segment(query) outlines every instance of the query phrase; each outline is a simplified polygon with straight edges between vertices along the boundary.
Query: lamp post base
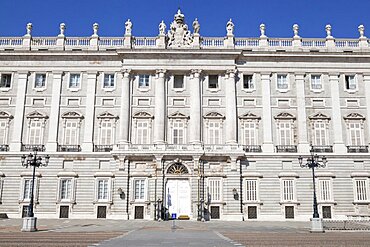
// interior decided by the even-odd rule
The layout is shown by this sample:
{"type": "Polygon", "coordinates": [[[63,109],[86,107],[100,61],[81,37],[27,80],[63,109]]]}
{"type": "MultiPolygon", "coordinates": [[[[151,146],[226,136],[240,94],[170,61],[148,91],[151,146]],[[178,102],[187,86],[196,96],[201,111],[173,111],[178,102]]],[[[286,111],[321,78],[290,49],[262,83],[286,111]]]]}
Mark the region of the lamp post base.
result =
{"type": "Polygon", "coordinates": [[[23,225],[21,231],[24,232],[32,232],[37,231],[36,225],[37,223],[37,218],[35,217],[26,217],[24,218],[23,219],[23,225]]]}
{"type": "Polygon", "coordinates": [[[322,218],[312,218],[311,221],[311,228],[310,232],[313,233],[323,233],[325,232],[323,228],[323,225],[322,218]]]}

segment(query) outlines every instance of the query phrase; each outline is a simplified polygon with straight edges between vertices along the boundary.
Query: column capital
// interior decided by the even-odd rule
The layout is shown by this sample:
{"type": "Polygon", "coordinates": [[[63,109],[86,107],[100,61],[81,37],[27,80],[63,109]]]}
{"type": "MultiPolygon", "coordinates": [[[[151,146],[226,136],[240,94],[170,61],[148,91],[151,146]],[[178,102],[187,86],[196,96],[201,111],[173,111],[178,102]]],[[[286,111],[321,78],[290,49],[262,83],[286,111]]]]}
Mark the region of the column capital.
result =
{"type": "Polygon", "coordinates": [[[200,78],[200,74],[202,73],[202,70],[200,69],[193,69],[192,68],[191,73],[193,76],[194,77],[198,78],[199,76],[200,78]]]}
{"type": "Polygon", "coordinates": [[[156,75],[159,77],[164,77],[167,71],[166,69],[157,69],[156,71],[156,75]]]}
{"type": "Polygon", "coordinates": [[[226,75],[230,78],[234,78],[236,73],[237,73],[237,70],[235,69],[229,69],[227,70],[226,71],[226,75]]]}
{"type": "Polygon", "coordinates": [[[305,72],[295,72],[294,75],[296,78],[296,79],[299,78],[304,78],[306,74],[305,72]]]}
{"type": "Polygon", "coordinates": [[[329,75],[329,79],[338,79],[340,75],[340,73],[338,72],[329,72],[328,75],[329,75]]]}
{"type": "Polygon", "coordinates": [[[63,76],[64,75],[64,71],[56,70],[54,71],[52,71],[53,76],[58,75],[63,76]]]}
{"type": "Polygon", "coordinates": [[[130,76],[131,70],[132,69],[121,69],[121,72],[125,78],[128,78],[130,76]]]}

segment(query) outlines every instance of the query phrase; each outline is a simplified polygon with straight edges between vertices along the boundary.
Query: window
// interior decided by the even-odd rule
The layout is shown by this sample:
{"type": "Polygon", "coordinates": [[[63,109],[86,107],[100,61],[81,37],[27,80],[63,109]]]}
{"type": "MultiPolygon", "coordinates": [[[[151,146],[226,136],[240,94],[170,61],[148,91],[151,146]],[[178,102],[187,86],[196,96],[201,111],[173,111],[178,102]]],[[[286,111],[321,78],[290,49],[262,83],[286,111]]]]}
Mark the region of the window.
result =
{"type": "Polygon", "coordinates": [[[257,195],[257,180],[253,179],[254,180],[246,180],[246,201],[256,201],[258,200],[257,195]]]}
{"type": "Polygon", "coordinates": [[[180,120],[174,120],[173,123],[173,144],[183,144],[185,143],[184,138],[184,122],[180,120]]]}
{"type": "Polygon", "coordinates": [[[327,179],[321,179],[317,182],[319,182],[319,200],[323,202],[328,201],[332,201],[331,184],[331,180],[327,179]]]}
{"type": "Polygon", "coordinates": [[[328,144],[327,137],[327,123],[321,120],[317,120],[313,123],[314,127],[314,145],[319,146],[324,146],[328,144]]]}
{"type": "Polygon", "coordinates": [[[36,73],[35,76],[35,81],[34,88],[38,89],[43,88],[47,87],[46,86],[46,74],[43,73],[43,74],[36,73]]]}
{"type": "Polygon", "coordinates": [[[283,186],[282,195],[282,200],[285,202],[290,202],[295,200],[294,191],[294,180],[290,179],[288,180],[282,180],[282,188],[283,186]]]}
{"type": "Polygon", "coordinates": [[[355,197],[355,201],[359,202],[364,201],[368,201],[368,180],[366,179],[357,179],[354,181],[355,197]]]}
{"type": "Polygon", "coordinates": [[[281,75],[277,75],[277,89],[287,90],[289,85],[288,86],[288,82],[287,75],[283,75],[279,74],[281,75]]]}
{"type": "Polygon", "coordinates": [[[71,200],[72,196],[72,179],[68,178],[70,179],[61,179],[60,182],[60,199],[61,201],[66,200],[71,200]]]}
{"type": "Polygon", "coordinates": [[[107,89],[111,89],[115,87],[115,74],[104,74],[103,88],[107,89]]]}
{"type": "Polygon", "coordinates": [[[0,120],[0,145],[6,144],[8,143],[7,139],[8,125],[8,121],[4,120],[0,120]]]}
{"type": "Polygon", "coordinates": [[[102,120],[100,124],[100,145],[109,145],[113,144],[113,124],[111,120],[109,119],[105,120],[102,120]]]}
{"type": "Polygon", "coordinates": [[[134,199],[137,200],[145,200],[145,179],[135,179],[134,182],[134,199]]]}
{"type": "Polygon", "coordinates": [[[222,137],[221,126],[221,122],[217,121],[209,121],[208,126],[208,143],[211,144],[222,144],[222,137]]]}
{"type": "Polygon", "coordinates": [[[150,76],[148,75],[139,75],[139,88],[148,88],[149,86],[150,76]]]}
{"type": "Polygon", "coordinates": [[[22,200],[30,200],[31,198],[32,183],[32,179],[30,178],[28,178],[23,180],[23,193],[22,200]]]}
{"type": "Polygon", "coordinates": [[[357,84],[356,77],[353,75],[345,75],[345,89],[348,90],[356,90],[357,88],[357,84]]]}
{"type": "Polygon", "coordinates": [[[211,89],[217,89],[219,88],[218,81],[218,75],[209,75],[208,78],[208,88],[211,89]]]}
{"type": "Polygon", "coordinates": [[[210,197],[210,201],[213,202],[220,201],[222,200],[221,195],[221,179],[217,178],[210,178],[208,183],[208,187],[209,191],[208,192],[208,196],[210,197]]]}
{"type": "Polygon", "coordinates": [[[10,74],[1,74],[0,84],[0,88],[4,88],[7,89],[11,88],[11,83],[12,75],[10,74]]]}
{"type": "Polygon", "coordinates": [[[353,122],[349,123],[349,141],[350,146],[359,146],[363,144],[362,137],[362,132],[361,123],[357,122],[353,122]]]}
{"type": "Polygon", "coordinates": [[[137,123],[137,129],[136,144],[149,144],[149,122],[146,120],[139,120],[137,123]]]}
{"type": "Polygon", "coordinates": [[[244,123],[243,129],[244,137],[244,145],[256,145],[257,141],[256,134],[257,136],[256,128],[257,130],[257,123],[255,122],[247,121],[245,122],[244,123]]]}
{"type": "Polygon", "coordinates": [[[290,122],[283,121],[279,123],[278,124],[278,130],[280,145],[287,146],[292,145],[292,127],[290,122]]]}
{"type": "Polygon", "coordinates": [[[78,138],[79,124],[77,121],[69,120],[68,119],[65,124],[64,145],[78,145],[79,143],[78,138]]]}
{"type": "Polygon", "coordinates": [[[97,181],[98,185],[97,192],[97,197],[98,201],[101,200],[108,200],[108,193],[109,189],[108,184],[108,179],[100,179],[97,181]]]}
{"type": "Polygon", "coordinates": [[[35,119],[30,121],[29,130],[28,140],[28,144],[33,145],[38,145],[43,143],[42,137],[43,127],[43,123],[41,120],[35,119]]]}
{"type": "Polygon", "coordinates": [[[81,79],[81,75],[79,74],[70,74],[69,83],[69,88],[72,89],[76,89],[80,88],[81,79]]]}
{"type": "Polygon", "coordinates": [[[184,76],[182,75],[175,75],[174,78],[174,88],[176,89],[180,89],[184,88],[184,76]]]}
{"type": "Polygon", "coordinates": [[[251,90],[255,89],[255,83],[254,85],[253,75],[243,75],[243,89],[251,90]]]}
{"type": "Polygon", "coordinates": [[[311,89],[314,90],[320,90],[322,89],[321,76],[319,75],[311,75],[311,89]]]}

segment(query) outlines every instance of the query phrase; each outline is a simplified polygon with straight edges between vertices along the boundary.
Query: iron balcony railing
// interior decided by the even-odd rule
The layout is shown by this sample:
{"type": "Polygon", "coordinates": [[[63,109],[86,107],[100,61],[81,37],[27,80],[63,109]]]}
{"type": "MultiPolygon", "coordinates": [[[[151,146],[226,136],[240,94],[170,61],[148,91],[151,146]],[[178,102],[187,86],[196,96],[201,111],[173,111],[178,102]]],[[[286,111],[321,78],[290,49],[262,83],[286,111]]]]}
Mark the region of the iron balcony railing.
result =
{"type": "Polygon", "coordinates": [[[36,150],[40,152],[44,152],[45,150],[45,146],[41,144],[22,144],[21,149],[21,151],[27,151],[31,152],[36,150]]]}
{"type": "Polygon", "coordinates": [[[370,152],[368,150],[368,146],[362,145],[358,145],[360,146],[347,146],[347,152],[350,153],[366,153],[370,152]]]}
{"type": "Polygon", "coordinates": [[[94,148],[94,152],[109,152],[113,150],[113,145],[95,145],[94,148]]]}
{"type": "Polygon", "coordinates": [[[244,147],[243,145],[243,150],[246,152],[262,152],[262,150],[261,145],[245,145],[244,147]]]}
{"type": "Polygon", "coordinates": [[[58,145],[58,152],[80,152],[81,150],[81,149],[80,145],[58,145]]]}
{"type": "Polygon", "coordinates": [[[312,146],[313,151],[316,153],[332,153],[333,151],[333,146],[325,145],[315,145],[317,146],[312,146]]]}
{"type": "Polygon", "coordinates": [[[297,151],[297,146],[295,145],[277,145],[276,148],[276,152],[279,153],[296,153],[297,151]]]}

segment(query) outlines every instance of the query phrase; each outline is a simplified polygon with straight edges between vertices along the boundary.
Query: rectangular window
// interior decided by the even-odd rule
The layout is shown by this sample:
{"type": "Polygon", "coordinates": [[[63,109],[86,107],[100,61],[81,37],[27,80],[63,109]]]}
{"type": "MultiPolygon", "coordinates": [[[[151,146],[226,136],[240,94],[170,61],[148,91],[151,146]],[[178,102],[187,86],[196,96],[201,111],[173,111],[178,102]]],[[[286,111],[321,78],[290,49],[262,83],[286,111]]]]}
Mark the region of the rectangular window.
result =
{"type": "Polygon", "coordinates": [[[255,122],[245,122],[244,125],[244,137],[245,145],[256,145],[256,127],[257,127],[255,122]]]}
{"type": "Polygon", "coordinates": [[[288,82],[287,75],[277,75],[277,88],[280,89],[288,89],[288,82]]]}
{"type": "Polygon", "coordinates": [[[174,88],[176,89],[180,89],[184,88],[184,76],[182,75],[175,75],[174,78],[174,88]]]}
{"type": "Polygon", "coordinates": [[[1,88],[10,88],[11,86],[11,76],[13,75],[9,74],[1,74],[0,87],[1,88]]]}
{"type": "Polygon", "coordinates": [[[209,179],[209,194],[211,202],[220,201],[221,201],[221,179],[209,179]]]}
{"type": "Polygon", "coordinates": [[[332,201],[331,190],[331,181],[327,179],[325,180],[319,180],[319,195],[320,201],[332,201]]]}
{"type": "Polygon", "coordinates": [[[100,179],[102,180],[98,180],[98,195],[97,199],[100,200],[108,200],[108,179],[100,179]]]}
{"type": "Polygon", "coordinates": [[[283,201],[294,201],[294,180],[284,180],[282,181],[283,189],[283,195],[282,197],[283,201]]]}
{"type": "Polygon", "coordinates": [[[65,132],[64,141],[64,145],[78,145],[78,123],[74,121],[66,121],[65,126],[65,132]]]}
{"type": "Polygon", "coordinates": [[[42,122],[38,120],[31,120],[29,129],[29,133],[28,144],[35,145],[43,144],[42,143],[42,122]]]}
{"type": "Polygon", "coordinates": [[[113,125],[110,119],[107,120],[102,120],[100,126],[100,145],[109,145],[113,144],[113,125]]]}
{"type": "Polygon", "coordinates": [[[104,79],[103,88],[114,88],[115,86],[115,74],[104,74],[104,79]]]}
{"type": "Polygon", "coordinates": [[[8,121],[6,121],[2,120],[1,122],[0,120],[0,145],[7,144],[7,129],[8,129],[7,127],[8,121]]]}
{"type": "Polygon", "coordinates": [[[357,88],[357,84],[356,79],[354,75],[346,75],[345,78],[345,86],[346,90],[356,90],[357,88]]]}
{"type": "Polygon", "coordinates": [[[134,180],[134,199],[137,200],[143,200],[145,199],[144,194],[145,196],[145,180],[143,179],[138,179],[134,180]]]}
{"type": "Polygon", "coordinates": [[[221,133],[221,124],[220,122],[216,122],[210,121],[208,125],[208,138],[209,144],[222,144],[221,133]]]}
{"type": "Polygon", "coordinates": [[[60,182],[60,200],[69,200],[71,199],[72,189],[72,179],[61,179],[60,182]]]}
{"type": "Polygon", "coordinates": [[[355,200],[358,201],[368,201],[368,183],[367,179],[357,179],[359,180],[355,180],[355,200]]]}
{"type": "Polygon", "coordinates": [[[321,146],[323,146],[327,145],[327,136],[326,123],[320,120],[318,120],[314,122],[314,145],[321,146]]]}
{"type": "Polygon", "coordinates": [[[32,184],[32,179],[24,179],[23,196],[23,200],[30,200],[31,196],[32,184]]]}
{"type": "Polygon", "coordinates": [[[218,82],[218,75],[209,75],[208,78],[209,82],[208,80],[208,88],[211,89],[217,89],[219,87],[218,82]]]}
{"type": "Polygon", "coordinates": [[[148,88],[149,86],[149,82],[150,76],[148,75],[139,75],[139,88],[148,88]]]}
{"type": "Polygon", "coordinates": [[[311,75],[311,89],[314,90],[320,90],[322,89],[321,76],[319,75],[311,75]]]}
{"type": "Polygon", "coordinates": [[[350,146],[358,146],[363,145],[362,136],[362,134],[361,123],[357,122],[351,122],[353,123],[349,123],[349,134],[350,146]]]}
{"type": "Polygon", "coordinates": [[[243,75],[243,88],[249,90],[255,89],[255,83],[254,85],[253,75],[243,75]]]}
{"type": "Polygon", "coordinates": [[[137,124],[137,135],[136,139],[137,143],[135,144],[149,144],[149,125],[148,121],[138,121],[137,124]]]}
{"type": "Polygon", "coordinates": [[[292,145],[292,135],[291,130],[292,132],[291,123],[289,122],[280,122],[279,125],[279,129],[280,145],[292,145]]]}
{"type": "Polygon", "coordinates": [[[177,120],[176,119],[173,123],[173,144],[184,144],[184,122],[177,120]]]}
{"type": "Polygon", "coordinates": [[[81,75],[79,74],[70,74],[69,83],[69,88],[80,88],[81,79],[81,75]]]}
{"type": "Polygon", "coordinates": [[[37,88],[45,88],[46,84],[46,74],[44,73],[40,74],[39,73],[35,74],[35,82],[34,87],[37,88]]]}
{"type": "Polygon", "coordinates": [[[257,180],[253,179],[255,180],[246,180],[246,201],[257,201],[257,180]]]}

